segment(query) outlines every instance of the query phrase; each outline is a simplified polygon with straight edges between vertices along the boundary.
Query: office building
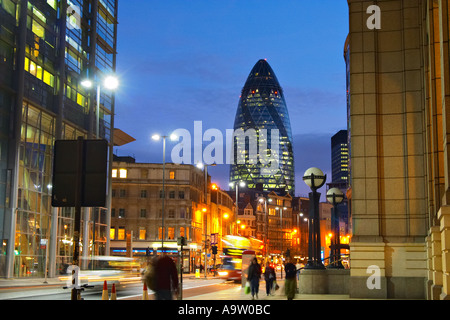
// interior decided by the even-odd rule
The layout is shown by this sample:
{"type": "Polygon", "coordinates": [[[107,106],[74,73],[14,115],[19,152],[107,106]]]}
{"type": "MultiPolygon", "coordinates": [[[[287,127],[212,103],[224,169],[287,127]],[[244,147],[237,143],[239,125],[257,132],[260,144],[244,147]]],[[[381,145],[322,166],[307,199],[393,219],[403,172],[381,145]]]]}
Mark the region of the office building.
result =
{"type": "MultiPolygon", "coordinates": [[[[0,259],[0,277],[43,277],[47,260],[49,276],[55,276],[61,264],[70,263],[73,251],[73,208],[52,208],[51,203],[53,148],[56,139],[103,138],[108,140],[112,149],[114,102],[113,91],[102,89],[100,98],[95,87],[88,89],[81,84],[86,77],[97,84],[105,76],[115,71],[117,40],[117,0],[74,0],[70,1],[42,0],[1,0],[0,8],[0,116],[2,120],[0,138],[0,236],[2,240],[0,259]],[[99,99],[99,112],[94,109],[99,99]]],[[[93,226],[88,222],[94,218],[94,210],[85,209],[83,213],[82,239],[85,257],[106,251],[107,241],[99,238],[93,245],[88,238],[93,226]]],[[[108,223],[107,209],[98,210],[97,235],[104,234],[108,223]]]]}
{"type": "MultiPolygon", "coordinates": [[[[254,145],[258,158],[252,160],[252,142],[245,138],[236,138],[234,145],[234,160],[231,166],[230,175],[230,182],[245,181],[249,189],[262,189],[266,191],[274,191],[283,193],[288,193],[293,197],[295,192],[294,171],[293,143],[289,116],[283,91],[274,72],[266,60],[259,60],[252,69],[242,90],[235,119],[234,131],[242,129],[247,135],[254,130],[258,145],[254,145]],[[277,150],[274,144],[279,144],[278,164],[275,170],[270,170],[271,163],[263,163],[262,157],[268,155],[267,149],[277,150]],[[276,142],[271,140],[274,129],[278,130],[279,138],[276,142]],[[260,141],[266,141],[266,149],[260,149],[260,141]],[[267,129],[267,137],[262,136],[261,130],[267,129]],[[245,163],[240,163],[239,159],[242,155],[245,163]]],[[[271,155],[277,152],[272,151],[271,155]]]]}

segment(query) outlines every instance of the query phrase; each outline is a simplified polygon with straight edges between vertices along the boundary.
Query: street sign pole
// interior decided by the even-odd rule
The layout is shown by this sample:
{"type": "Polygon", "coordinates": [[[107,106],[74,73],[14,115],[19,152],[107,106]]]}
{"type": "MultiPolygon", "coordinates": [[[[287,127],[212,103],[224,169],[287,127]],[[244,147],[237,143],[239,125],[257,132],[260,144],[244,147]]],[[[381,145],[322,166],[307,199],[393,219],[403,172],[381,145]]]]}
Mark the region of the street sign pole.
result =
{"type": "MultiPolygon", "coordinates": [[[[77,140],[77,177],[75,193],[75,217],[74,222],[73,247],[73,266],[79,266],[79,246],[81,223],[81,203],[83,168],[83,138],[81,135],[77,140]]],[[[73,286],[71,294],[71,300],[78,300],[80,297],[80,289],[79,289],[74,276],[73,276],[72,281],[73,286]]],[[[72,271],[72,274],[74,275],[75,271],[75,267],[72,271]]]]}

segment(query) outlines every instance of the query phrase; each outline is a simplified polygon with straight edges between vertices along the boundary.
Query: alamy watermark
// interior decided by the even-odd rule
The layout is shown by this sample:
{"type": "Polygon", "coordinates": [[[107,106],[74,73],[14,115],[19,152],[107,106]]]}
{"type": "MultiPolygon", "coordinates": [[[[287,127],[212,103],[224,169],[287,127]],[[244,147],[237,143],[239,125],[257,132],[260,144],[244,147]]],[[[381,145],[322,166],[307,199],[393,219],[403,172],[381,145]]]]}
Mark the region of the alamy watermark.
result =
{"type": "Polygon", "coordinates": [[[280,134],[278,129],[271,129],[269,134],[268,129],[256,129],[250,128],[246,130],[240,129],[226,129],[225,134],[219,129],[211,128],[203,132],[203,125],[202,121],[194,121],[194,136],[186,129],[178,128],[173,133],[178,142],[171,151],[171,159],[173,163],[180,164],[194,164],[198,163],[211,164],[240,164],[261,165],[261,175],[271,175],[276,174],[279,170],[280,146],[280,134]],[[204,148],[204,142],[209,142],[204,148]],[[270,140],[270,146],[267,144],[270,140]]]}
{"type": "Polygon", "coordinates": [[[381,289],[381,269],[376,265],[371,265],[367,268],[366,273],[371,274],[368,278],[366,282],[367,288],[370,290],[377,289],[381,289]]]}
{"type": "Polygon", "coordinates": [[[366,25],[368,29],[372,30],[377,29],[381,29],[381,10],[379,6],[375,5],[369,5],[366,11],[367,14],[371,14],[371,15],[367,20],[366,25]]]}

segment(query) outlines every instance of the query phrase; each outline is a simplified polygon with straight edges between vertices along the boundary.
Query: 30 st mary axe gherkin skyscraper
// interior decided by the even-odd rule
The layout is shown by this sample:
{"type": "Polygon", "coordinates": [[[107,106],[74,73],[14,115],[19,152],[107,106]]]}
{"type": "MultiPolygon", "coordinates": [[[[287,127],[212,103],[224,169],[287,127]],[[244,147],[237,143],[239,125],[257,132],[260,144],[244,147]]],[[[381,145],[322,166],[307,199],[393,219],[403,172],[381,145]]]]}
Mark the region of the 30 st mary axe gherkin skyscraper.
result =
{"type": "Polygon", "coordinates": [[[249,189],[260,189],[268,191],[274,191],[282,194],[288,193],[293,197],[295,192],[293,142],[288,111],[282,89],[273,70],[265,59],[261,59],[253,67],[242,90],[235,119],[234,127],[235,137],[237,132],[246,132],[244,139],[234,138],[234,158],[231,164],[230,175],[230,183],[244,181],[249,189]],[[253,159],[249,139],[252,132],[256,132],[257,140],[267,142],[267,148],[257,144],[257,160],[253,159]],[[263,161],[262,155],[273,154],[278,154],[278,165],[275,170],[267,170],[269,164],[263,161]],[[237,161],[241,155],[241,161],[237,161]]]}

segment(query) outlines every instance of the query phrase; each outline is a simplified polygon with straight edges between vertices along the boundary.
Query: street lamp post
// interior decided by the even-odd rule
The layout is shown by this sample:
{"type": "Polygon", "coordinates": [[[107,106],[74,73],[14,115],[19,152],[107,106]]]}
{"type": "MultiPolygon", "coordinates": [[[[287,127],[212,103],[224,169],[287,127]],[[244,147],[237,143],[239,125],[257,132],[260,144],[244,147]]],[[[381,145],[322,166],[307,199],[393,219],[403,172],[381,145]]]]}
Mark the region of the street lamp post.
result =
{"type": "Polygon", "coordinates": [[[331,252],[330,263],[329,268],[336,268],[340,269],[344,268],[341,261],[340,250],[340,239],[339,220],[340,220],[338,208],[337,209],[338,204],[342,202],[344,198],[343,192],[338,188],[330,188],[327,193],[327,200],[333,205],[331,221],[331,227],[334,234],[334,238],[331,243],[331,252]]]}
{"type": "MultiPolygon", "coordinates": [[[[95,135],[96,139],[100,139],[99,125],[100,121],[100,106],[101,88],[102,86],[108,90],[112,91],[116,90],[119,86],[119,80],[113,75],[109,75],[104,78],[103,81],[95,81],[88,79],[83,80],[80,84],[87,89],[89,89],[96,85],[96,128],[95,135]]],[[[96,224],[96,213],[94,208],[93,217],[93,228],[92,251],[92,256],[96,255],[95,254],[96,224]]],[[[110,174],[108,177],[108,196],[107,203],[109,214],[110,214],[111,195],[110,188],[112,183],[110,174]]],[[[109,172],[111,172],[112,159],[113,153],[112,155],[113,141],[112,143],[113,136],[113,132],[111,132],[111,137],[109,142],[110,146],[109,158],[109,172]]],[[[112,110],[113,115],[115,110],[112,110]]],[[[93,268],[95,263],[92,263],[93,268]]],[[[88,133],[92,135],[92,132],[88,133]]],[[[100,214],[100,209],[98,209],[98,210],[100,214]]],[[[110,129],[113,130],[113,128],[110,129]]]]}
{"type": "Polygon", "coordinates": [[[264,242],[265,254],[265,258],[267,262],[268,260],[268,247],[267,243],[268,239],[268,224],[267,217],[268,219],[267,206],[267,199],[263,197],[259,199],[259,202],[262,203],[264,202],[264,209],[265,217],[264,215],[265,224],[264,222],[265,227],[264,242]]]}
{"type": "Polygon", "coordinates": [[[105,77],[102,82],[95,81],[95,82],[89,79],[86,79],[81,82],[81,85],[86,88],[92,88],[95,84],[96,86],[96,138],[99,139],[100,137],[99,132],[100,110],[100,102],[101,90],[102,86],[107,89],[110,90],[115,90],[119,87],[119,83],[118,79],[114,76],[110,75],[110,76],[105,77]]]}
{"type": "Polygon", "coordinates": [[[245,187],[246,185],[244,181],[239,181],[234,182],[230,182],[229,185],[231,187],[235,187],[236,194],[235,203],[236,201],[235,212],[235,218],[236,234],[237,234],[239,230],[238,231],[237,223],[237,219],[239,212],[238,201],[239,191],[239,186],[241,187],[245,187]]]}
{"type": "MultiPolygon", "coordinates": [[[[208,190],[207,179],[208,174],[207,167],[210,166],[216,166],[216,164],[215,163],[211,164],[204,164],[200,162],[197,164],[197,168],[202,169],[203,167],[204,171],[204,180],[205,186],[204,190],[205,192],[204,197],[205,195],[205,206],[207,206],[207,188],[208,190]]],[[[208,231],[207,224],[208,221],[207,216],[207,210],[205,207],[203,211],[205,214],[205,219],[204,217],[205,225],[205,280],[207,277],[207,229],[208,231]]],[[[211,209],[210,211],[210,216],[211,214],[211,209]]]]}
{"type": "MultiPolygon", "coordinates": [[[[158,141],[162,138],[163,140],[163,166],[162,187],[162,216],[161,237],[162,243],[161,241],[162,254],[164,254],[164,248],[165,228],[164,224],[165,212],[165,159],[166,139],[168,136],[162,136],[158,134],[154,134],[152,137],[153,140],[158,141]]],[[[172,141],[177,139],[177,137],[173,134],[169,137],[172,141]]]]}
{"type": "Polygon", "coordinates": [[[309,225],[308,261],[304,269],[325,269],[321,259],[321,248],[320,227],[319,206],[320,194],[316,191],[326,183],[326,177],[320,169],[314,167],[307,169],[303,177],[304,182],[311,188],[312,192],[309,193],[310,204],[309,225]]]}

